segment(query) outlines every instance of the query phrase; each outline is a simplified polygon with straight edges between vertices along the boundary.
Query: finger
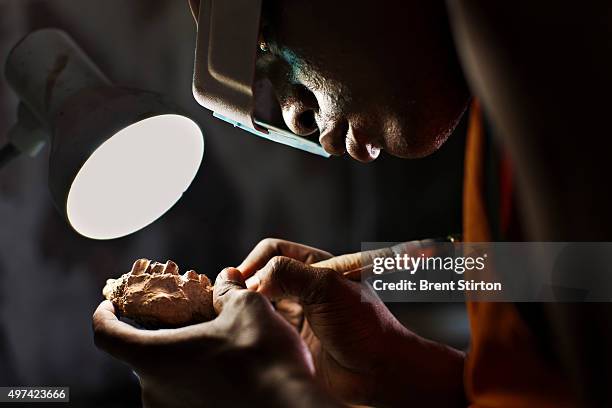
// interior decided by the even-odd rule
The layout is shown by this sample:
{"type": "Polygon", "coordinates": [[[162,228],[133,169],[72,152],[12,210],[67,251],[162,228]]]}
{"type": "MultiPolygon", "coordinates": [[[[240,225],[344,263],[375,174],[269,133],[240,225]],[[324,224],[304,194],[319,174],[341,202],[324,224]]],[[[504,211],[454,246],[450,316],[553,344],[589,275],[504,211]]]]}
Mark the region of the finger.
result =
{"type": "Polygon", "coordinates": [[[281,299],[275,303],[275,310],[287,321],[294,327],[299,331],[301,329],[303,322],[303,309],[301,305],[297,302],[293,300],[289,299],[281,299]]]}
{"type": "Polygon", "coordinates": [[[266,265],[269,260],[275,256],[283,256],[295,259],[304,263],[309,264],[333,257],[330,253],[313,247],[279,239],[268,238],[259,242],[240,265],[237,267],[247,279],[256,271],[266,265]]]}
{"type": "Polygon", "coordinates": [[[249,289],[255,290],[271,299],[279,299],[291,297],[295,297],[303,304],[309,304],[323,301],[329,294],[333,286],[340,280],[344,279],[339,273],[327,268],[313,267],[288,257],[276,256],[270,260],[267,264],[248,280],[249,289]]]}
{"type": "Polygon", "coordinates": [[[245,290],[246,287],[242,273],[238,269],[229,267],[223,270],[218,274],[213,287],[213,305],[218,315],[220,314],[225,304],[240,292],[245,290]]]}
{"type": "Polygon", "coordinates": [[[130,325],[120,321],[115,314],[114,305],[109,301],[105,299],[97,308],[93,315],[93,321],[94,341],[97,347],[103,350],[117,358],[128,362],[132,361],[137,351],[151,339],[150,332],[144,330],[140,330],[130,325]]]}
{"type": "Polygon", "coordinates": [[[118,359],[124,361],[136,369],[144,369],[153,365],[160,364],[160,356],[172,356],[174,346],[188,344],[196,337],[201,348],[206,346],[208,340],[211,345],[217,344],[219,336],[216,332],[215,321],[211,321],[174,329],[142,330],[120,321],[115,314],[114,307],[110,301],[104,300],[94,312],[93,319],[94,341],[97,347],[118,359]]]}

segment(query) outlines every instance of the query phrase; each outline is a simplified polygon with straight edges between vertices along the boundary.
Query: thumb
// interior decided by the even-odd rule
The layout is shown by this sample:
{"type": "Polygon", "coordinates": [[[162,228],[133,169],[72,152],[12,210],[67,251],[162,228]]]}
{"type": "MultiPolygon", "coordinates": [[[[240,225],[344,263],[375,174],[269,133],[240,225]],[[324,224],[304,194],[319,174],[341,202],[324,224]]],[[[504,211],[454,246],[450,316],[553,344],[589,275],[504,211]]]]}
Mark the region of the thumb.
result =
{"type": "Polygon", "coordinates": [[[236,268],[229,267],[221,271],[216,278],[213,290],[213,305],[218,316],[225,305],[230,299],[246,289],[246,287],[242,273],[236,268]]]}
{"type": "Polygon", "coordinates": [[[292,297],[298,298],[303,305],[322,302],[329,297],[331,292],[336,289],[342,277],[332,269],[313,267],[287,257],[278,256],[271,259],[266,265],[247,280],[247,285],[250,290],[256,291],[273,300],[278,299],[292,297]]]}

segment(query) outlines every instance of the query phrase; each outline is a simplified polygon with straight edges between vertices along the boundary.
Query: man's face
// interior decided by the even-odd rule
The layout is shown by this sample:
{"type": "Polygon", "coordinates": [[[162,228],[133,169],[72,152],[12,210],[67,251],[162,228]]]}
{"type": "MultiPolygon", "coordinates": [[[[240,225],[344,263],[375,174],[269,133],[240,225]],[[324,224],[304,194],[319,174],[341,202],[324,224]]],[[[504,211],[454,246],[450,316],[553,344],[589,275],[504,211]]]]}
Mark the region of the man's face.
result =
{"type": "Polygon", "coordinates": [[[467,106],[469,95],[455,53],[449,30],[444,1],[434,0],[360,1],[354,0],[264,0],[261,40],[265,42],[258,64],[258,75],[268,77],[272,83],[287,126],[299,135],[318,135],[321,145],[331,154],[342,154],[346,152],[359,161],[366,162],[374,160],[382,149],[395,156],[408,158],[419,157],[432,153],[447,139],[467,106]]]}

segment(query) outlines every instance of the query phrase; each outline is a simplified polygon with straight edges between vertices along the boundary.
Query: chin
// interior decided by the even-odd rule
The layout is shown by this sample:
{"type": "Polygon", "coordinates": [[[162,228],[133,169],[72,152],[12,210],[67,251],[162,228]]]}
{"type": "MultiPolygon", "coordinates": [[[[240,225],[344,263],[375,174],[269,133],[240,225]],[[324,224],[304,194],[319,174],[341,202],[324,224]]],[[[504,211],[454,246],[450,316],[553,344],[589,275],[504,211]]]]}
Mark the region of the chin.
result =
{"type": "Polygon", "coordinates": [[[425,135],[415,135],[413,134],[409,136],[403,134],[390,143],[388,145],[384,150],[389,154],[396,157],[406,159],[419,159],[430,155],[436,152],[446,141],[452,133],[452,129],[451,131],[430,133],[425,135]]]}
{"type": "Polygon", "coordinates": [[[434,153],[446,142],[456,129],[465,113],[467,107],[467,103],[460,111],[460,112],[451,119],[433,124],[426,128],[408,130],[404,129],[397,134],[389,138],[388,146],[385,150],[390,154],[397,157],[409,159],[416,159],[425,157],[434,153]]]}

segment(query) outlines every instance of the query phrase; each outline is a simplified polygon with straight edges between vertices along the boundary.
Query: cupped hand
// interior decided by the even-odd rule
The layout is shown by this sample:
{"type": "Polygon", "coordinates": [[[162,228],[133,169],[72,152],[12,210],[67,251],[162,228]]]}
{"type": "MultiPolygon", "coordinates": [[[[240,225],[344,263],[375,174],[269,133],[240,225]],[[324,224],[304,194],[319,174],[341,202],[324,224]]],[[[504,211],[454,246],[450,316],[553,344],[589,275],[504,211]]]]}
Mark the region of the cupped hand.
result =
{"type": "Polygon", "coordinates": [[[309,404],[313,399],[318,398],[316,405],[334,405],[333,401],[317,389],[312,378],[313,367],[311,356],[304,343],[290,325],[276,313],[268,300],[259,294],[246,290],[242,275],[237,269],[227,268],[219,274],[214,287],[213,301],[218,317],[212,321],[176,329],[140,330],[117,319],[112,303],[103,301],[93,315],[93,325],[96,345],[132,367],[140,379],[142,390],[143,404],[148,407],[243,406],[283,406],[309,404]],[[294,404],[290,403],[287,388],[293,392],[294,404]]]}

